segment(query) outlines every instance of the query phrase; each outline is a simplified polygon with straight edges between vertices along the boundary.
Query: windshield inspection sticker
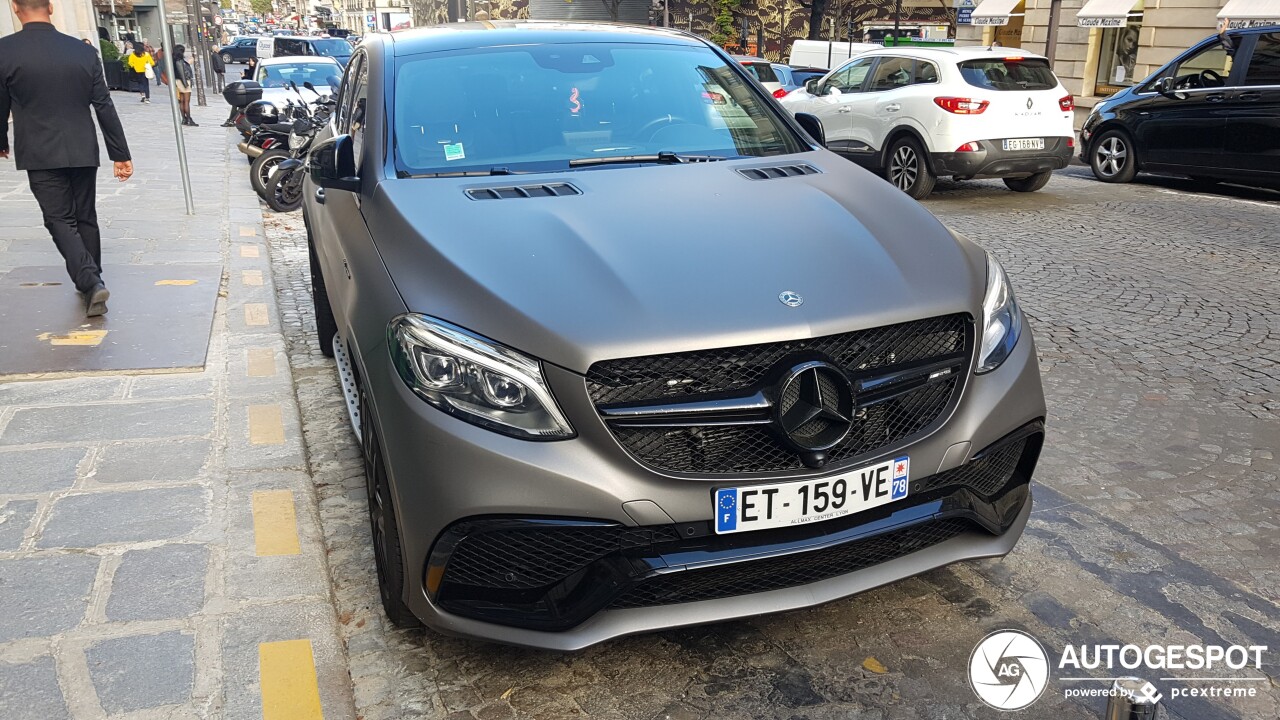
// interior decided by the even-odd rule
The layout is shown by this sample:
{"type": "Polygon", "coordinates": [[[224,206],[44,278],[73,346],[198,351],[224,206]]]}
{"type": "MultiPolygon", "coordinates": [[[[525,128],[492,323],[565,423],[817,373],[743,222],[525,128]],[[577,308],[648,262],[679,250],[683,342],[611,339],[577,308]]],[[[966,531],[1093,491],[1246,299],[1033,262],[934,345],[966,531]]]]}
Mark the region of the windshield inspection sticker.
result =
{"type": "Polygon", "coordinates": [[[465,159],[464,146],[460,143],[454,144],[445,144],[444,147],[445,157],[446,161],[451,161],[465,159]]]}

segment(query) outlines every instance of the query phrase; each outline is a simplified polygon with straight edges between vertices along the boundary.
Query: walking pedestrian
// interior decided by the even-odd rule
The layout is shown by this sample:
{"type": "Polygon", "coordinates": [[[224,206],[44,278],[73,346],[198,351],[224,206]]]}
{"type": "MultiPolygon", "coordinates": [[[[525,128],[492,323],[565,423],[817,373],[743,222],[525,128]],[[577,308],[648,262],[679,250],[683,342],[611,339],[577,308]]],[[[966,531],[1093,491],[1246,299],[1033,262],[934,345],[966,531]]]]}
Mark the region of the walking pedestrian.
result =
{"type": "Polygon", "coordinates": [[[225,85],[225,76],[226,66],[216,47],[211,53],[211,66],[216,78],[215,90],[220,93],[225,85]]]}
{"type": "MultiPolygon", "coordinates": [[[[160,68],[164,68],[164,63],[165,51],[163,46],[153,53],[152,53],[156,63],[156,67],[160,68]]],[[[155,80],[157,88],[162,84],[164,75],[163,71],[158,73],[157,71],[155,80]]]]}
{"type": "Polygon", "coordinates": [[[194,127],[199,127],[191,117],[190,108],[191,90],[194,84],[194,72],[190,64],[185,58],[185,46],[176,44],[173,49],[173,58],[172,62],[175,76],[170,84],[178,99],[183,125],[194,127]]]}
{"type": "MultiPolygon", "coordinates": [[[[74,37],[58,32],[51,23],[52,5],[50,0],[11,0],[11,9],[24,28],[0,39],[0,119],[13,114],[14,140],[12,150],[17,169],[27,171],[31,189],[42,210],[44,224],[65,261],[68,274],[86,301],[86,314],[91,317],[106,314],[109,293],[102,279],[101,244],[96,212],[96,178],[99,161],[98,143],[90,108],[97,117],[117,179],[124,182],[134,173],[124,132],[107,87],[97,53],[74,37]]],[[[0,122],[0,158],[8,158],[11,152],[7,122],[0,122]]]]}
{"type": "Polygon", "coordinates": [[[141,44],[135,44],[133,52],[126,56],[126,62],[132,73],[134,83],[140,95],[140,102],[150,104],[150,82],[154,75],[154,60],[141,44]]]}

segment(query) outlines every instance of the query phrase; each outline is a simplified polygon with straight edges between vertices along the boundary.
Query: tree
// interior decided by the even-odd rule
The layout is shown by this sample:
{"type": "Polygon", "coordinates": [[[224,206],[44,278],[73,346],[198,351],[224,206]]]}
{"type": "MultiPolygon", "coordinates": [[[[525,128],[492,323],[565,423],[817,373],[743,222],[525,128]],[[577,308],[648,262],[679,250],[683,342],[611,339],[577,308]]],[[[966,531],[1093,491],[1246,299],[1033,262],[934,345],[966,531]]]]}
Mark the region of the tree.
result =
{"type": "Polygon", "coordinates": [[[716,10],[710,39],[717,44],[722,46],[736,41],[737,37],[734,25],[734,10],[740,6],[742,0],[714,0],[713,6],[716,10]]]}
{"type": "Polygon", "coordinates": [[[810,7],[810,15],[807,38],[811,40],[817,40],[821,39],[822,31],[822,26],[826,12],[827,0],[812,0],[810,7]]]}
{"type": "Polygon", "coordinates": [[[622,0],[601,0],[607,11],[609,12],[610,20],[616,22],[619,20],[620,7],[622,0]]]}
{"type": "Polygon", "coordinates": [[[273,12],[273,4],[272,0],[250,0],[250,6],[255,15],[260,16],[264,16],[273,12]]]}

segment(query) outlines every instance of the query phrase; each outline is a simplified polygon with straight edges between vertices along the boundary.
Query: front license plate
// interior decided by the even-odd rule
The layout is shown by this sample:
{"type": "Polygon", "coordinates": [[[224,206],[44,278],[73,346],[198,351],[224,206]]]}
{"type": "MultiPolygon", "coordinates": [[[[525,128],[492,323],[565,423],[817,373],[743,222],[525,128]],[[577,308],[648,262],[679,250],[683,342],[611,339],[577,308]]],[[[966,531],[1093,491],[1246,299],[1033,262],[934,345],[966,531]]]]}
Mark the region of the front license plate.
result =
{"type": "Polygon", "coordinates": [[[1007,151],[1026,150],[1040,150],[1044,149],[1044,138],[1024,138],[1022,139],[1009,139],[1003,140],[1003,149],[1007,151]]]}
{"type": "Polygon", "coordinates": [[[714,490],[715,528],[717,534],[724,534],[799,525],[830,520],[872,508],[907,497],[909,488],[909,457],[901,457],[825,479],[735,488],[722,488],[714,490]]]}

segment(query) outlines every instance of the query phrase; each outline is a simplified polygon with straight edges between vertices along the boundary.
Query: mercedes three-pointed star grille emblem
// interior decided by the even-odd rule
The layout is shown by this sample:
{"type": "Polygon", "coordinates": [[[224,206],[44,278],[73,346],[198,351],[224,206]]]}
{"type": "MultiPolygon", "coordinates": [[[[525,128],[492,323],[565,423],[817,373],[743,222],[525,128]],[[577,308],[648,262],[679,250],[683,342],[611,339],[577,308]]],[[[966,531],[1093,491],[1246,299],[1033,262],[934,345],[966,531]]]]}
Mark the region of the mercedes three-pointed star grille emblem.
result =
{"type": "Polygon", "coordinates": [[[824,453],[844,440],[852,427],[854,410],[851,386],[844,373],[826,362],[815,361],[803,363],[791,369],[779,384],[776,424],[790,445],[803,454],[824,453]]]}

